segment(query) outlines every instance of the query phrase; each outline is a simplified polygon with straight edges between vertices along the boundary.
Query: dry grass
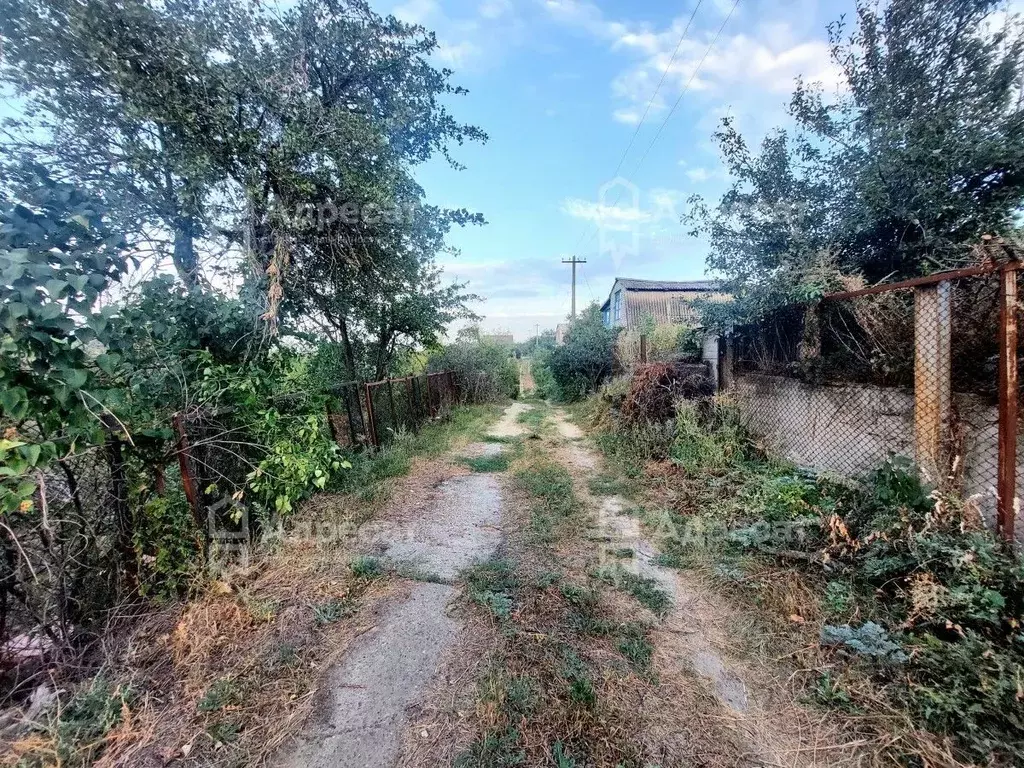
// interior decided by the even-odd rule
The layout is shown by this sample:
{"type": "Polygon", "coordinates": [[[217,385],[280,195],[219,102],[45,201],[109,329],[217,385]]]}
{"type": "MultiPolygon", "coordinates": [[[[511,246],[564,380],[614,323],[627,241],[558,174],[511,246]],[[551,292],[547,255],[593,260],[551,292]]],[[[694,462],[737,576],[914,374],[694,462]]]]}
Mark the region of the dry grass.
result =
{"type": "Polygon", "coordinates": [[[67,743],[57,728],[32,732],[15,743],[3,759],[12,764],[21,759],[28,765],[163,766],[172,760],[181,765],[266,765],[278,749],[301,728],[315,701],[323,675],[356,636],[367,630],[371,611],[402,588],[394,578],[358,578],[347,565],[355,553],[355,541],[345,535],[368,520],[400,518],[410,515],[417,499],[426,498],[439,483],[467,470],[451,460],[416,457],[407,476],[385,480],[385,492],[369,496],[322,494],[308,501],[294,522],[299,536],[270,544],[248,569],[233,568],[192,601],[121,621],[103,638],[101,677],[133,692],[130,705],[123,708],[119,723],[86,749],[67,743]],[[402,494],[392,492],[400,483],[402,494]]]}

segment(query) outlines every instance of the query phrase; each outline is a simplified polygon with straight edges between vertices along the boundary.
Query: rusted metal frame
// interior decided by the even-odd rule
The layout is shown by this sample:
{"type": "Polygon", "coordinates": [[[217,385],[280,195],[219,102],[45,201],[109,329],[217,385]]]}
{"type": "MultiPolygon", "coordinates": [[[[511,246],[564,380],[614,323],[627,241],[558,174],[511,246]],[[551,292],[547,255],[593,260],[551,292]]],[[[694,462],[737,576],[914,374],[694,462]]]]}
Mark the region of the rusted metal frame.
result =
{"type": "Polygon", "coordinates": [[[380,444],[377,437],[376,422],[374,410],[370,383],[364,384],[365,393],[365,397],[367,416],[367,435],[372,445],[379,448],[380,444]]]}
{"type": "Polygon", "coordinates": [[[412,426],[414,433],[418,434],[419,428],[419,424],[416,387],[415,377],[410,376],[406,378],[406,385],[409,398],[411,418],[412,426]]]}
{"type": "Polygon", "coordinates": [[[399,428],[399,424],[396,407],[393,389],[393,379],[387,379],[386,382],[391,421],[393,432],[397,435],[399,428]]]}
{"type": "Polygon", "coordinates": [[[133,540],[134,528],[134,521],[128,499],[128,487],[121,439],[119,435],[121,424],[110,414],[104,414],[101,419],[106,432],[106,453],[110,474],[110,491],[113,501],[116,532],[116,546],[122,565],[125,585],[133,595],[138,591],[139,583],[138,564],[133,540]]]}
{"type": "MultiPolygon", "coordinates": [[[[349,394],[346,390],[351,386],[347,384],[341,389],[340,394],[345,406],[351,440],[351,444],[354,448],[359,446],[357,432],[353,420],[352,408],[349,399],[349,394]]],[[[356,385],[356,401],[358,407],[358,385],[356,385]]],[[[362,423],[362,414],[360,410],[360,420],[362,423]]]]}
{"type": "Polygon", "coordinates": [[[177,436],[177,447],[176,454],[178,459],[183,489],[188,503],[193,514],[194,523],[202,536],[202,547],[204,559],[208,559],[210,542],[206,522],[206,518],[203,512],[190,463],[190,447],[187,433],[180,412],[172,415],[172,426],[177,436]]]}
{"type": "Polygon", "coordinates": [[[846,291],[827,294],[821,300],[844,300],[898,290],[916,288],[935,285],[942,282],[995,273],[1007,268],[1016,269],[1018,264],[1014,262],[1008,265],[1002,265],[994,263],[936,273],[936,274],[909,279],[893,283],[881,284],[851,291],[846,291]]]}
{"type": "Polygon", "coordinates": [[[1016,469],[1018,412],[1017,307],[1017,264],[1004,266],[1000,276],[1000,306],[998,394],[999,400],[997,498],[997,530],[1011,547],[1015,541],[1016,494],[1016,469]]]}
{"type": "Polygon", "coordinates": [[[948,436],[952,417],[951,361],[952,287],[948,281],[916,287],[914,294],[915,333],[914,340],[914,395],[915,453],[917,464],[926,480],[937,487],[942,484],[948,472],[947,459],[948,436]]]}

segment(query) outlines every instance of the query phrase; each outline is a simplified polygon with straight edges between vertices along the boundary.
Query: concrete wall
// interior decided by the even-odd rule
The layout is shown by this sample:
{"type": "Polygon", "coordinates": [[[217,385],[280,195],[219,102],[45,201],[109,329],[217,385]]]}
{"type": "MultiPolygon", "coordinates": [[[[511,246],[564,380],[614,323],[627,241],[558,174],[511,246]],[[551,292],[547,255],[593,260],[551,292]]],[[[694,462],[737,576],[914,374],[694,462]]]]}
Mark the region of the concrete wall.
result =
{"type": "MultiPolygon", "coordinates": [[[[752,431],[765,439],[767,448],[801,466],[856,477],[874,469],[892,453],[914,459],[914,398],[912,390],[853,384],[813,385],[788,377],[749,374],[736,377],[734,391],[746,422],[752,431]]],[[[994,526],[996,506],[996,478],[998,455],[998,412],[996,406],[975,395],[953,394],[953,408],[957,416],[953,439],[957,449],[956,470],[962,473],[961,493],[979,512],[990,526],[994,526]]],[[[1017,538],[1024,538],[1024,521],[1018,513],[1017,538]]],[[[1017,478],[1024,478],[1024,462],[1018,455],[1017,478]]],[[[1018,495],[1023,490],[1018,479],[1018,495]]]]}

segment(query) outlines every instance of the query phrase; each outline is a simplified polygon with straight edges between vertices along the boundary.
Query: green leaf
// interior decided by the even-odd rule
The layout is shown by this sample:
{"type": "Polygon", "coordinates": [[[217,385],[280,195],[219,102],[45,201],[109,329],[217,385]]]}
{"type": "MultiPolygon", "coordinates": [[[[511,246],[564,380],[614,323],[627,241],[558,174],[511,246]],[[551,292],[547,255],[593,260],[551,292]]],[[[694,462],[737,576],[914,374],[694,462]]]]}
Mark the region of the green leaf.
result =
{"type": "Polygon", "coordinates": [[[27,415],[29,405],[27,393],[25,389],[21,387],[13,387],[3,390],[0,394],[0,405],[8,417],[16,421],[20,421],[27,415]]]}

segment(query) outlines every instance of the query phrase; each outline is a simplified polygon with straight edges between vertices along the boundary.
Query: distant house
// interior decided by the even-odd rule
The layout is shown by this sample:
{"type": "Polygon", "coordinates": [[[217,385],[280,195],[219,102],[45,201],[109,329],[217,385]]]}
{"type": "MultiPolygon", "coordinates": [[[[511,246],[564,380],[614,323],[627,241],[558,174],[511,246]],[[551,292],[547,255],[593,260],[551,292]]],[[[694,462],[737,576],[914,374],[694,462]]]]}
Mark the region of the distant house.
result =
{"type": "Polygon", "coordinates": [[[649,317],[657,324],[672,323],[693,326],[699,325],[699,314],[693,306],[694,300],[702,298],[724,298],[718,281],[710,280],[666,281],[645,280],[617,277],[608,298],[601,308],[603,322],[608,327],[622,327],[628,330],[638,327],[649,317]]]}

